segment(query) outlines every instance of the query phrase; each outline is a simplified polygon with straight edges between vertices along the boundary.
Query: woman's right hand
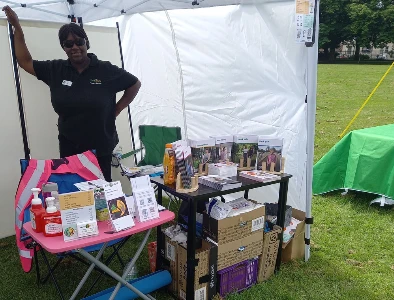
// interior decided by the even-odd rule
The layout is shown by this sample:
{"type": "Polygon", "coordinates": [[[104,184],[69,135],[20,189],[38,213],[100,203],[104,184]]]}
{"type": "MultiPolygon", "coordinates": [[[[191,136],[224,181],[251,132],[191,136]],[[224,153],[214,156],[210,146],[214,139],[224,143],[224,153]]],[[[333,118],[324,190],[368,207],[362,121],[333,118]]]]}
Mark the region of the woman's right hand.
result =
{"type": "Polygon", "coordinates": [[[4,11],[6,15],[8,21],[12,26],[16,27],[20,26],[19,20],[17,14],[7,5],[2,8],[2,11],[4,11]]]}

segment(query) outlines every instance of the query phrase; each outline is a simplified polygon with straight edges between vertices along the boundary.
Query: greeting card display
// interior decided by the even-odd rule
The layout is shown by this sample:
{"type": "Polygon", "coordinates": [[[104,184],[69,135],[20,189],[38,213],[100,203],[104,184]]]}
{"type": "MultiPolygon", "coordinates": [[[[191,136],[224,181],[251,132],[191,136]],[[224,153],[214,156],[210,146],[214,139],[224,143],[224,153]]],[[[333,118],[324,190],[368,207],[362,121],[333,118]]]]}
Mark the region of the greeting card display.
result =
{"type": "Polygon", "coordinates": [[[140,222],[148,221],[154,219],[159,218],[158,204],[157,203],[153,187],[151,185],[150,178],[147,174],[147,176],[138,177],[134,178],[130,178],[133,194],[135,205],[135,212],[137,220],[140,222]]]}
{"type": "Polygon", "coordinates": [[[131,228],[135,225],[133,218],[133,216],[129,213],[129,209],[122,189],[120,181],[104,184],[104,193],[107,204],[108,209],[110,218],[110,222],[113,230],[117,232],[123,230],[131,228]]]}

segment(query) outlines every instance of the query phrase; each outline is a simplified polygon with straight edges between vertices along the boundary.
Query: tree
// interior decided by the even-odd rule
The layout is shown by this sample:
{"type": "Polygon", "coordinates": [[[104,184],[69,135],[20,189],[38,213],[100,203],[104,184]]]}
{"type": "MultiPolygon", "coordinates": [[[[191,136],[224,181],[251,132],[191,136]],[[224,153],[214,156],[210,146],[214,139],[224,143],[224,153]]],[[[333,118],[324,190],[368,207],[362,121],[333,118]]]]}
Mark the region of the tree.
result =
{"type": "Polygon", "coordinates": [[[336,0],[322,0],[320,3],[320,20],[319,43],[319,48],[323,48],[325,53],[326,59],[328,58],[332,62],[335,58],[335,49],[344,41],[348,40],[352,40],[352,36],[349,25],[350,21],[347,9],[347,6],[353,1],[349,0],[344,0],[340,1],[336,0]]]}
{"type": "Polygon", "coordinates": [[[349,29],[350,29],[356,48],[355,59],[359,60],[360,47],[366,47],[370,48],[371,46],[378,47],[386,45],[390,42],[394,41],[394,0],[352,0],[350,4],[347,7],[350,23],[349,29]]]}

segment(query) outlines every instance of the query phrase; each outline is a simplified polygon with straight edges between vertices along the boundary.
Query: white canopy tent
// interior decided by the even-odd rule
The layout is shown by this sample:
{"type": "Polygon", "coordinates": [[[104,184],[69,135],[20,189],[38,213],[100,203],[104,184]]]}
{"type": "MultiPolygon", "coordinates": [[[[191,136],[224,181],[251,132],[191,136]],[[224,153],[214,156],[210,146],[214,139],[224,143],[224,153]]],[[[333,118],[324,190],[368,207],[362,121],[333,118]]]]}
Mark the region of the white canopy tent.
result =
{"type": "MultiPolygon", "coordinates": [[[[115,26],[115,20],[119,22],[126,69],[139,77],[143,86],[137,98],[131,105],[131,118],[134,125],[134,134],[138,134],[137,125],[147,124],[181,126],[184,138],[203,138],[213,134],[259,134],[267,136],[282,136],[285,142],[283,154],[286,158],[286,172],[293,175],[289,186],[288,203],[294,207],[306,211],[307,218],[311,218],[313,152],[316,102],[317,47],[318,17],[314,44],[311,48],[295,42],[295,0],[291,1],[237,1],[215,0],[197,1],[177,0],[159,1],[155,0],[109,1],[44,1],[40,2],[28,0],[21,3],[13,1],[0,1],[0,6],[7,4],[14,8],[20,19],[61,22],[68,22],[73,18],[81,18],[84,23],[100,20],[97,24],[115,26]],[[194,10],[189,8],[222,7],[194,10]]],[[[264,201],[271,202],[276,201],[278,186],[270,189],[265,188],[249,195],[257,199],[263,195],[264,201]]],[[[306,240],[310,240],[310,225],[306,229],[306,240]]],[[[309,259],[309,245],[306,245],[305,259],[309,259]]]]}

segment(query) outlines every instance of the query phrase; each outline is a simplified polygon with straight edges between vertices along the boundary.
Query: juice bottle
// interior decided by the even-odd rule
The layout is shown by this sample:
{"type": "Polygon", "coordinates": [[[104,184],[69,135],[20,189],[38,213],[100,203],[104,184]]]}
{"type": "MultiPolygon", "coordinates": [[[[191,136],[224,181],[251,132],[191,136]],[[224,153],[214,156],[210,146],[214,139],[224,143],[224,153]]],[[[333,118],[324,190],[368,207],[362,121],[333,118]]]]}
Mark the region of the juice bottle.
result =
{"type": "Polygon", "coordinates": [[[56,198],[52,197],[48,197],[47,199],[46,197],[47,209],[42,218],[43,222],[43,230],[44,236],[48,237],[61,236],[62,234],[62,223],[61,218],[60,211],[58,211],[54,203],[56,198]]]}
{"type": "Polygon", "coordinates": [[[165,184],[174,184],[175,182],[175,159],[174,152],[172,149],[172,144],[166,144],[165,149],[165,151],[163,161],[164,177],[163,175],[164,183],[165,184]]]}
{"type": "Polygon", "coordinates": [[[43,228],[42,217],[44,213],[45,215],[45,210],[43,207],[41,199],[38,196],[39,191],[40,193],[40,188],[32,188],[31,191],[33,192],[34,196],[31,203],[30,214],[31,225],[33,230],[38,233],[43,232],[43,228]]]}

